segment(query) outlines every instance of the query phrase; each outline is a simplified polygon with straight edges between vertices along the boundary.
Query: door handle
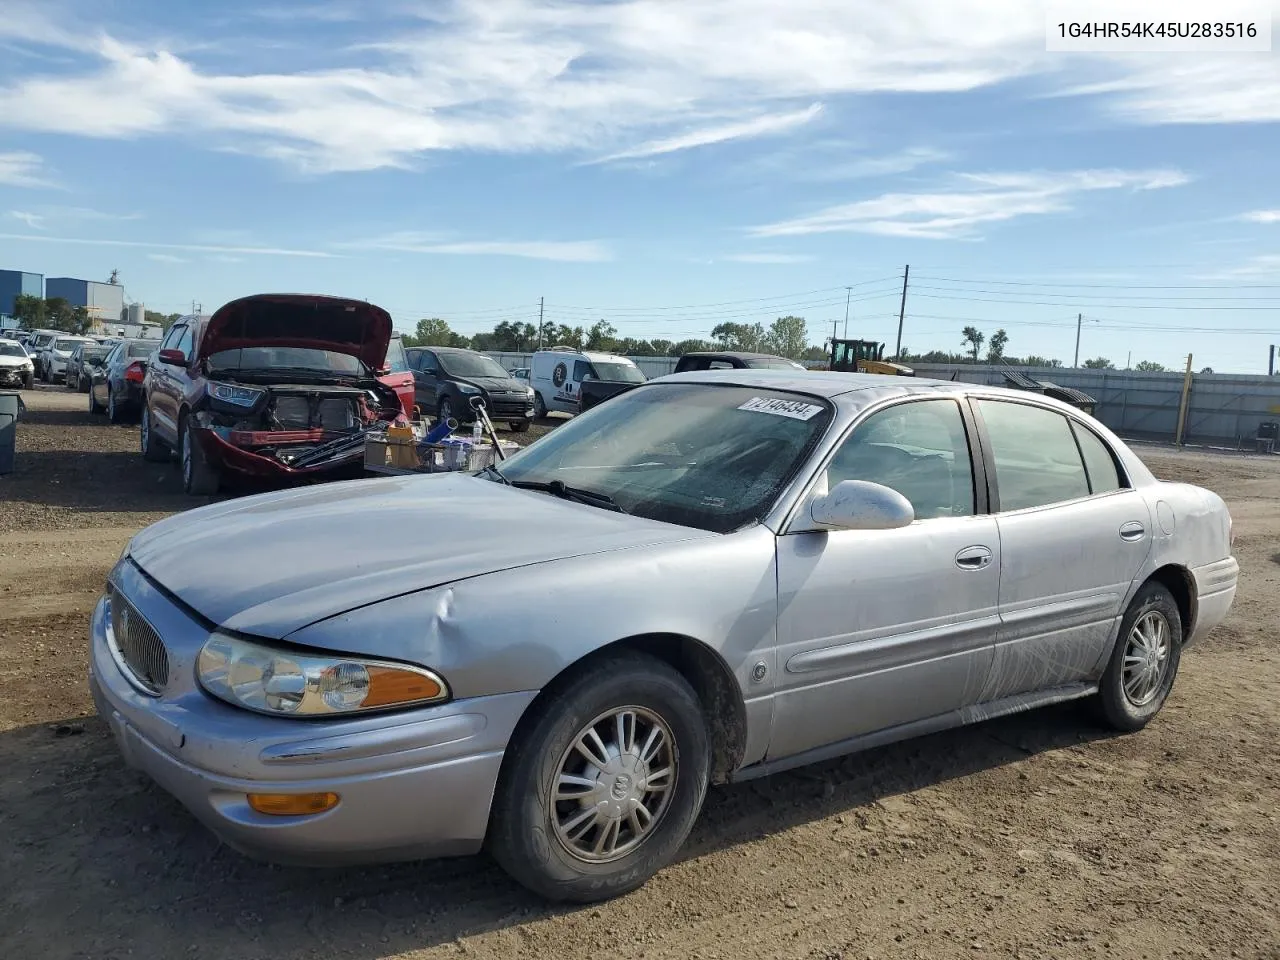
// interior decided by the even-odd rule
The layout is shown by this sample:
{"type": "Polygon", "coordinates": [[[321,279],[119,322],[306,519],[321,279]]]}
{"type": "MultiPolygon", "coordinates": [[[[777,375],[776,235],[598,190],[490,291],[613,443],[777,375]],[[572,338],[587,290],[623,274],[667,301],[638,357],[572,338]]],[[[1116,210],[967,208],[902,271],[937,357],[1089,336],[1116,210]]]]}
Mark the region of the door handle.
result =
{"type": "Polygon", "coordinates": [[[1145,529],[1142,523],[1136,521],[1132,521],[1122,525],[1119,529],[1119,535],[1122,540],[1133,542],[1142,539],[1145,533],[1145,529]]]}
{"type": "Polygon", "coordinates": [[[955,560],[957,566],[966,570],[979,570],[985,568],[992,562],[993,556],[992,551],[984,546],[976,545],[965,548],[957,553],[955,560]]]}

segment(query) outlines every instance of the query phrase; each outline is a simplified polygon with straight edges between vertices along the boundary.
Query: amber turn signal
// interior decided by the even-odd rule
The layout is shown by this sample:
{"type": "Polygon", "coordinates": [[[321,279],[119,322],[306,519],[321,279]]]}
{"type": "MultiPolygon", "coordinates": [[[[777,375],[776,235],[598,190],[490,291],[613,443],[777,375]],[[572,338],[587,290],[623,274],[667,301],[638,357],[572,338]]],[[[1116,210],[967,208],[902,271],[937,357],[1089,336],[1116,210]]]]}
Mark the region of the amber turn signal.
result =
{"type": "Polygon", "coordinates": [[[276,816],[304,816],[322,813],[337,806],[340,800],[337,794],[328,792],[298,794],[247,794],[249,807],[262,814],[276,816]]]}

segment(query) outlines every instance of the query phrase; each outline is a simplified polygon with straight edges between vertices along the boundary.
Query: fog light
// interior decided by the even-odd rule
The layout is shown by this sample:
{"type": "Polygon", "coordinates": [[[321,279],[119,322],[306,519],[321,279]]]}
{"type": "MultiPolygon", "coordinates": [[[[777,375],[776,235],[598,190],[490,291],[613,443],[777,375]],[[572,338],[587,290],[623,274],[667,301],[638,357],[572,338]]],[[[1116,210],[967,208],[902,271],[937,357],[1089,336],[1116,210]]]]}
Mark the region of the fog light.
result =
{"type": "Polygon", "coordinates": [[[337,806],[340,799],[337,794],[329,792],[293,794],[247,794],[248,803],[255,811],[266,815],[279,816],[304,816],[322,813],[337,806]]]}

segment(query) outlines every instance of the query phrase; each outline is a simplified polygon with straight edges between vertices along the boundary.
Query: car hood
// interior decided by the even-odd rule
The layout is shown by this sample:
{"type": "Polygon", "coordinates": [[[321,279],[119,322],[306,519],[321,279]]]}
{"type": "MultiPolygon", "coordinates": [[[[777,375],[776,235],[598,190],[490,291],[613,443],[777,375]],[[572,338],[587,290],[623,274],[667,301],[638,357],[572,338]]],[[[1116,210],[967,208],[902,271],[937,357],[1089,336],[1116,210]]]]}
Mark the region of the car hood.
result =
{"type": "Polygon", "coordinates": [[[513,378],[493,377],[456,377],[457,382],[472,384],[487,392],[525,392],[526,384],[513,378]]]}
{"type": "Polygon", "coordinates": [[[25,366],[30,362],[29,358],[6,355],[0,355],[0,367],[25,366]]]}
{"type": "Polygon", "coordinates": [[[314,295],[262,294],[242,298],[223,305],[208,320],[201,343],[201,356],[208,356],[219,351],[250,347],[298,347],[332,351],[357,357],[370,368],[377,369],[384,363],[393,330],[392,318],[384,309],[363,301],[314,295]]]}
{"type": "Polygon", "coordinates": [[[494,572],[576,556],[709,536],[715,534],[608,511],[460,474],[340,482],[250,497],[178,514],[141,531],[130,544],[130,557],[149,577],[203,617],[227,629],[278,639],[311,623],[388,598],[494,572]]]}

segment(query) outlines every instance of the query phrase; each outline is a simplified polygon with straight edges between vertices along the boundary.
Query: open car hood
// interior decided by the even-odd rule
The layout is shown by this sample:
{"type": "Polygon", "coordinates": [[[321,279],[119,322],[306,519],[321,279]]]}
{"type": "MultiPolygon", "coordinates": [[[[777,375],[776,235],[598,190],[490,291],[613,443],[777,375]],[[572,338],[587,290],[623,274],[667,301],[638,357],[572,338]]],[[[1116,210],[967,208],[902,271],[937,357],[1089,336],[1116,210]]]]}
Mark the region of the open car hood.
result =
{"type": "Polygon", "coordinates": [[[201,344],[201,356],[207,356],[220,351],[252,347],[296,347],[330,351],[358,357],[367,367],[377,370],[384,364],[393,329],[392,319],[384,309],[363,301],[315,295],[261,294],[238,299],[221,306],[208,321],[201,344]]]}

